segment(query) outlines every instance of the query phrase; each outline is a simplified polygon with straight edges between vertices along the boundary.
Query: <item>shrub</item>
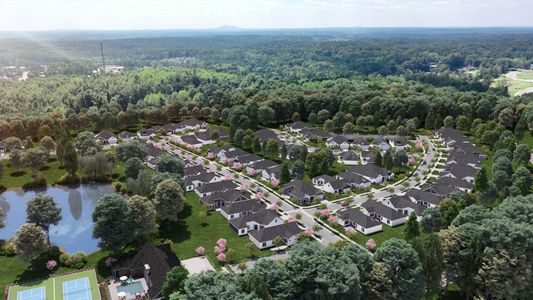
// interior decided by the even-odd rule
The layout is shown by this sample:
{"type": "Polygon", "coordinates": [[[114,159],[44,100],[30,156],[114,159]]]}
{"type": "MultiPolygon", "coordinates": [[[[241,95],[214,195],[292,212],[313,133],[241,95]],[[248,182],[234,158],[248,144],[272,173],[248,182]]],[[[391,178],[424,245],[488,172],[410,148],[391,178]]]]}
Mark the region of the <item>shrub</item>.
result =
{"type": "Polygon", "coordinates": [[[114,185],[115,190],[117,191],[121,191],[122,185],[120,182],[115,182],[114,185]]]}
{"type": "Polygon", "coordinates": [[[85,253],[83,252],[77,252],[70,257],[71,263],[71,267],[75,268],[80,269],[87,263],[87,259],[85,253]]]}
{"type": "Polygon", "coordinates": [[[60,264],[63,266],[69,267],[71,265],[71,261],[70,256],[66,253],[62,253],[59,258],[60,264]]]}
{"type": "Polygon", "coordinates": [[[7,241],[2,241],[2,243],[0,245],[0,255],[5,256],[14,256],[15,254],[15,249],[14,244],[15,240],[16,239],[12,238],[7,241]]]}

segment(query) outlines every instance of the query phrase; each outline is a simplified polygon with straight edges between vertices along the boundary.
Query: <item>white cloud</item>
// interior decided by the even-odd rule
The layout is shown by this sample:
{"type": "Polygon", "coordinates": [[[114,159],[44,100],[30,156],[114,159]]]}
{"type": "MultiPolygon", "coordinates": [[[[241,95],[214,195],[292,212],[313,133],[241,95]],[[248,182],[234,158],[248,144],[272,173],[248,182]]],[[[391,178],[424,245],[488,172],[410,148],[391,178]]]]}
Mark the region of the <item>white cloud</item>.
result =
{"type": "Polygon", "coordinates": [[[526,0],[341,0],[145,0],[0,0],[0,30],[97,29],[151,29],[174,28],[209,28],[224,25],[232,25],[250,28],[328,27],[372,26],[377,27],[412,26],[533,26],[533,18],[529,15],[533,8],[533,1],[526,0]]]}

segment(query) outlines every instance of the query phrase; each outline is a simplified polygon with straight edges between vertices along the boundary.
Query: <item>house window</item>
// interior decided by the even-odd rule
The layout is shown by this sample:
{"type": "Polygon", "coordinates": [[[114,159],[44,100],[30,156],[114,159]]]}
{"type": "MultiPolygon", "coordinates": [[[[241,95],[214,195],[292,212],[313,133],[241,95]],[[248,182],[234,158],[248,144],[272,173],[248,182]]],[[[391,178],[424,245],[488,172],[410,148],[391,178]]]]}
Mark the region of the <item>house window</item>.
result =
{"type": "Polygon", "coordinates": [[[266,247],[267,245],[266,241],[265,243],[264,241],[262,244],[262,247],[266,247]]]}

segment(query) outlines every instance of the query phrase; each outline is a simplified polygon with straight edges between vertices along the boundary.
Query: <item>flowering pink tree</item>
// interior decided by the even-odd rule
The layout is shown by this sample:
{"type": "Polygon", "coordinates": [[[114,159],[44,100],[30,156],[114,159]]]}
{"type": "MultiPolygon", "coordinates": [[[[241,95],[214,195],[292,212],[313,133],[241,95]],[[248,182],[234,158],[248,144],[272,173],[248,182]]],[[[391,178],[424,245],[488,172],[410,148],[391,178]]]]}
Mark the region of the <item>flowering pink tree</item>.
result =
{"type": "Polygon", "coordinates": [[[255,198],[258,200],[262,200],[264,197],[264,193],[262,191],[258,191],[255,195],[255,198]]]}
{"type": "Polygon", "coordinates": [[[335,223],[337,222],[337,218],[334,216],[329,216],[327,220],[329,224],[330,223],[335,223]]]}
{"type": "Polygon", "coordinates": [[[222,161],[224,164],[229,164],[231,160],[229,158],[225,157],[224,157],[222,161]]]}
{"type": "Polygon", "coordinates": [[[245,183],[242,183],[239,188],[241,191],[248,191],[250,187],[249,184],[245,183]]]}
{"type": "Polygon", "coordinates": [[[330,211],[328,209],[324,209],[320,211],[320,215],[323,217],[328,217],[330,215],[330,211]]]}
{"type": "Polygon", "coordinates": [[[287,222],[292,223],[290,222],[295,222],[296,221],[295,216],[294,218],[291,214],[287,219],[287,222]]]}
{"type": "Polygon", "coordinates": [[[218,245],[214,247],[214,251],[217,255],[224,252],[226,250],[225,247],[219,246],[218,245]]]}
{"type": "Polygon", "coordinates": [[[199,255],[201,256],[205,254],[205,248],[201,246],[200,246],[196,248],[195,252],[199,255]]]}
{"type": "Polygon", "coordinates": [[[345,228],[345,233],[349,236],[353,237],[356,233],[356,230],[352,227],[349,227],[345,228]]]}
{"type": "Polygon", "coordinates": [[[230,174],[227,174],[224,176],[224,180],[232,180],[233,178],[234,177],[230,174]]]}
{"type": "Polygon", "coordinates": [[[56,268],[57,266],[57,261],[55,260],[49,260],[48,262],[47,260],[46,267],[48,270],[52,270],[56,268]]]}
{"type": "Polygon", "coordinates": [[[312,228],[305,228],[303,232],[304,235],[310,237],[314,234],[314,232],[312,228]]]}
{"type": "Polygon", "coordinates": [[[225,262],[226,260],[226,255],[223,253],[221,253],[217,255],[217,260],[220,262],[225,262]]]}
{"type": "Polygon", "coordinates": [[[227,245],[227,240],[223,238],[219,238],[216,243],[218,246],[222,247],[226,247],[227,245]]]}
{"type": "Polygon", "coordinates": [[[244,167],[243,166],[242,163],[238,162],[236,162],[233,166],[235,169],[240,170],[244,167]]]}
{"type": "Polygon", "coordinates": [[[216,156],[217,155],[213,152],[209,152],[208,154],[208,158],[210,159],[214,159],[216,156]]]}
{"type": "Polygon", "coordinates": [[[410,165],[415,164],[416,160],[413,156],[409,157],[408,160],[407,165],[410,165]]]}
{"type": "Polygon", "coordinates": [[[253,176],[257,174],[257,171],[253,168],[247,167],[246,172],[247,170],[248,175],[253,176]]]}
{"type": "Polygon", "coordinates": [[[279,211],[280,209],[279,205],[275,204],[272,204],[269,208],[270,210],[275,211],[279,211]]]}
{"type": "Polygon", "coordinates": [[[418,148],[423,148],[423,144],[421,140],[419,139],[418,138],[415,142],[415,147],[418,148]]]}
{"type": "Polygon", "coordinates": [[[366,243],[365,245],[368,250],[373,251],[375,250],[377,245],[375,241],[373,239],[369,239],[366,243]]]}
{"type": "Polygon", "coordinates": [[[271,182],[272,186],[277,187],[279,185],[280,181],[277,179],[273,178],[272,180],[271,178],[271,182]]]}

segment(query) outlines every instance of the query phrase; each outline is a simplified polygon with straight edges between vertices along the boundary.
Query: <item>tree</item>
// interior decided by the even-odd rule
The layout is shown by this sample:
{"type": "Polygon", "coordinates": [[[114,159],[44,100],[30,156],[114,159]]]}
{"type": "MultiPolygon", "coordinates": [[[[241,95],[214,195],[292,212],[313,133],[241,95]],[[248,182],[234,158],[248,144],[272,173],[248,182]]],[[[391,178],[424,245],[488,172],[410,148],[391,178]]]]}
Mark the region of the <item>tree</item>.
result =
{"type": "Polygon", "coordinates": [[[403,167],[408,161],[408,157],[406,152],[404,151],[406,150],[401,150],[394,152],[393,159],[393,163],[394,167],[399,168],[403,167]]]}
{"type": "Polygon", "coordinates": [[[387,169],[388,170],[392,170],[392,169],[394,165],[393,158],[390,150],[387,150],[384,155],[383,158],[383,164],[382,162],[383,167],[387,169]]]}
{"type": "Polygon", "coordinates": [[[0,208],[0,229],[4,228],[5,226],[5,220],[6,214],[2,208],[1,206],[0,208]]]}
{"type": "Polygon", "coordinates": [[[375,153],[374,164],[379,167],[383,167],[383,158],[381,152],[382,151],[378,151],[375,153]]]}
{"type": "Polygon", "coordinates": [[[150,187],[149,191],[155,193],[158,184],[163,181],[167,179],[170,179],[176,182],[181,186],[184,191],[185,189],[185,185],[183,181],[181,176],[179,174],[164,172],[158,172],[152,176],[151,177],[149,181],[150,187]]]}
{"type": "Polygon", "coordinates": [[[368,299],[394,299],[395,294],[393,294],[394,290],[393,284],[392,277],[389,273],[388,267],[385,263],[379,262],[375,262],[372,267],[369,280],[363,284],[364,290],[368,292],[365,293],[368,299]]]}
{"type": "Polygon", "coordinates": [[[155,164],[155,167],[156,171],[161,172],[165,172],[178,174],[183,177],[184,172],[184,168],[185,166],[183,160],[182,160],[175,156],[168,154],[164,154],[157,157],[155,164]]]}
{"type": "Polygon", "coordinates": [[[474,179],[474,191],[479,192],[481,192],[487,190],[489,185],[488,177],[487,172],[485,166],[482,166],[477,172],[474,179]]]}
{"type": "Polygon", "coordinates": [[[456,125],[457,129],[465,131],[470,129],[470,123],[469,119],[466,116],[460,115],[456,118],[456,125]]]}
{"type": "Polygon", "coordinates": [[[85,176],[93,180],[105,180],[112,170],[113,165],[111,161],[109,161],[107,156],[102,153],[96,153],[95,155],[87,156],[81,158],[79,164],[80,162],[80,168],[85,176]]]}
{"type": "Polygon", "coordinates": [[[252,151],[255,153],[261,153],[263,151],[260,140],[258,138],[254,138],[253,141],[252,151]]]}
{"type": "Polygon", "coordinates": [[[49,154],[45,149],[41,147],[34,148],[28,149],[23,153],[23,158],[24,166],[31,168],[33,173],[34,178],[36,179],[40,178],[40,170],[44,167],[48,160],[49,154]]]}
{"type": "Polygon", "coordinates": [[[0,180],[3,178],[5,169],[3,162],[0,162],[0,180]]]}
{"type": "Polygon", "coordinates": [[[530,172],[526,167],[522,166],[519,166],[516,170],[514,174],[512,176],[512,180],[513,186],[517,187],[522,195],[526,195],[530,190],[531,184],[532,186],[533,180],[530,172]]]}
{"type": "Polygon", "coordinates": [[[456,202],[449,198],[446,198],[440,203],[438,207],[440,213],[442,217],[442,222],[443,228],[447,228],[451,223],[455,217],[459,214],[459,209],[456,203],[456,202]]]}
{"type": "Polygon", "coordinates": [[[7,152],[11,152],[15,150],[21,150],[22,148],[22,142],[19,138],[15,137],[7,137],[3,142],[5,148],[7,152]]]}
{"type": "Polygon", "coordinates": [[[443,121],[444,126],[446,127],[453,128],[455,124],[454,123],[454,118],[451,116],[446,116],[443,121]]]}
{"type": "Polygon", "coordinates": [[[415,212],[411,212],[405,225],[404,232],[405,238],[408,242],[409,241],[420,235],[419,224],[417,220],[417,217],[415,212]]]}
{"type": "Polygon", "coordinates": [[[126,161],[124,168],[124,171],[126,178],[131,178],[135,179],[143,168],[143,163],[140,159],[136,157],[132,157],[126,161]]]}
{"type": "Polygon", "coordinates": [[[92,219],[94,224],[93,233],[93,238],[100,239],[98,244],[101,249],[106,250],[110,250],[113,254],[117,254],[122,247],[132,241],[134,237],[134,224],[131,217],[132,215],[129,205],[123,197],[117,194],[106,194],[98,200],[92,215],[92,219]]]}
{"type": "Polygon", "coordinates": [[[95,140],[93,132],[85,131],[78,134],[75,140],[75,146],[78,151],[84,155],[91,148],[97,148],[96,140],[95,140]]]}
{"type": "Polygon", "coordinates": [[[184,289],[184,285],[187,278],[189,274],[187,270],[182,266],[174,267],[167,273],[165,283],[163,284],[162,291],[163,295],[168,298],[171,294],[176,292],[183,293],[184,289]]]}
{"type": "Polygon", "coordinates": [[[266,152],[267,156],[274,157],[278,157],[279,155],[279,145],[277,141],[273,139],[269,139],[267,142],[266,147],[266,152]]]}
{"type": "Polygon", "coordinates": [[[501,191],[502,190],[510,185],[510,180],[509,175],[505,172],[501,170],[498,170],[493,173],[493,179],[492,181],[496,189],[501,191]]]}
{"type": "Polygon", "coordinates": [[[343,133],[348,134],[350,134],[354,132],[354,124],[350,122],[346,122],[348,123],[345,123],[342,130],[343,130],[343,133]]]}
{"type": "Polygon", "coordinates": [[[249,295],[243,291],[239,282],[235,276],[232,273],[208,271],[193,275],[186,280],[184,286],[185,293],[188,299],[237,299],[250,300],[254,298],[252,295],[249,295]]]}
{"type": "Polygon", "coordinates": [[[407,134],[407,130],[404,125],[399,125],[396,129],[396,134],[400,136],[405,136],[407,134]]]}
{"type": "Polygon", "coordinates": [[[23,167],[24,167],[24,161],[23,152],[20,150],[16,149],[16,150],[11,151],[10,156],[10,166],[15,169],[18,170],[23,167]]]}
{"type": "Polygon", "coordinates": [[[241,143],[242,148],[246,150],[250,150],[253,146],[253,137],[250,135],[245,135],[243,139],[242,140],[242,145],[241,143]]]}
{"type": "Polygon", "coordinates": [[[143,169],[139,173],[136,179],[128,178],[126,181],[128,192],[129,192],[135,195],[145,196],[149,196],[153,192],[155,192],[156,184],[152,189],[152,182],[153,178],[151,174],[148,170],[143,169]]]}
{"type": "Polygon", "coordinates": [[[429,233],[433,232],[437,232],[441,229],[443,221],[442,217],[438,208],[426,208],[428,209],[424,210],[422,218],[420,224],[424,232],[429,233]]]}
{"type": "Polygon", "coordinates": [[[236,130],[234,135],[233,138],[233,142],[238,146],[242,146],[242,143],[245,136],[245,131],[242,129],[240,128],[236,130]]]}
{"type": "Polygon", "coordinates": [[[45,124],[40,127],[38,131],[38,138],[41,139],[45,137],[46,136],[51,136],[53,135],[53,131],[52,130],[49,126],[45,124]]]}
{"type": "Polygon", "coordinates": [[[148,152],[147,146],[143,144],[136,140],[125,143],[119,144],[116,148],[116,154],[119,159],[124,162],[131,158],[136,157],[140,159],[140,160],[144,160],[148,152]]]}
{"type": "Polygon", "coordinates": [[[392,282],[392,289],[391,294],[392,298],[411,299],[420,299],[423,293],[424,285],[422,267],[416,251],[406,241],[395,238],[393,238],[384,242],[376,251],[374,257],[376,262],[383,262],[387,268],[389,278],[392,282]]]}
{"type": "Polygon", "coordinates": [[[378,127],[378,134],[381,135],[386,135],[388,134],[388,130],[386,126],[382,126],[378,127]]]}
{"type": "Polygon", "coordinates": [[[135,195],[130,197],[129,197],[127,201],[130,209],[132,222],[133,222],[136,234],[141,235],[149,234],[157,231],[156,215],[156,211],[154,203],[149,199],[142,196],[135,195]]]}
{"type": "Polygon", "coordinates": [[[26,211],[27,213],[27,219],[28,223],[33,223],[39,226],[47,233],[48,240],[49,242],[49,229],[51,225],[57,225],[62,218],[61,213],[61,208],[56,204],[51,196],[47,196],[42,193],[40,193],[35,196],[28,202],[26,211]]]}
{"type": "Polygon", "coordinates": [[[317,122],[317,117],[316,113],[310,113],[308,117],[308,122],[312,125],[316,124],[317,122]]]}
{"type": "Polygon", "coordinates": [[[293,113],[291,118],[293,122],[300,121],[301,119],[300,113],[299,112],[295,112],[293,113]]]}
{"type": "Polygon", "coordinates": [[[184,204],[184,193],[182,187],[175,181],[170,179],[166,179],[161,182],[157,186],[155,193],[155,206],[159,219],[162,220],[177,221],[177,217],[178,213],[182,211],[184,204]]]}
{"type": "Polygon", "coordinates": [[[288,153],[288,149],[286,144],[284,143],[283,143],[280,149],[280,156],[284,161],[287,157],[288,153]]]}
{"type": "Polygon", "coordinates": [[[19,256],[26,261],[31,261],[49,249],[49,243],[46,235],[42,228],[35,224],[31,223],[25,223],[19,227],[16,233],[15,246],[15,253],[19,256]]]}
{"type": "Polygon", "coordinates": [[[463,245],[460,234],[457,227],[451,226],[447,228],[440,231],[438,235],[442,249],[443,255],[444,270],[444,274],[446,285],[445,291],[447,291],[448,284],[457,280],[462,272],[462,268],[460,260],[460,252],[463,245]]]}
{"type": "Polygon", "coordinates": [[[291,174],[289,170],[288,164],[283,162],[280,176],[280,180],[282,184],[287,183],[291,181],[291,174]]]}
{"type": "Polygon", "coordinates": [[[302,179],[305,173],[305,165],[303,161],[299,160],[298,160],[294,162],[292,166],[292,174],[296,176],[297,179],[302,179]]]}
{"type": "Polygon", "coordinates": [[[78,160],[77,153],[72,142],[68,141],[65,145],[63,149],[61,158],[60,160],[71,177],[75,176],[78,169],[78,160]]]}
{"type": "Polygon", "coordinates": [[[317,113],[317,123],[321,124],[325,122],[330,116],[330,112],[324,108],[317,113]]]}
{"type": "Polygon", "coordinates": [[[49,153],[54,151],[56,146],[56,145],[53,139],[49,136],[44,136],[39,142],[41,146],[49,152],[49,153]]]}
{"type": "Polygon", "coordinates": [[[523,166],[527,167],[531,158],[531,151],[528,145],[526,144],[519,144],[515,149],[513,155],[513,165],[518,166],[523,166]]]}
{"type": "Polygon", "coordinates": [[[429,299],[434,293],[438,291],[441,285],[443,268],[444,268],[443,259],[443,252],[438,235],[434,233],[428,235],[416,238],[413,242],[413,247],[418,254],[419,259],[421,263],[424,277],[426,295],[426,299],[429,299]]]}
{"type": "Polygon", "coordinates": [[[334,129],[334,122],[330,119],[329,119],[324,122],[324,129],[329,132],[332,132],[334,129]]]}

